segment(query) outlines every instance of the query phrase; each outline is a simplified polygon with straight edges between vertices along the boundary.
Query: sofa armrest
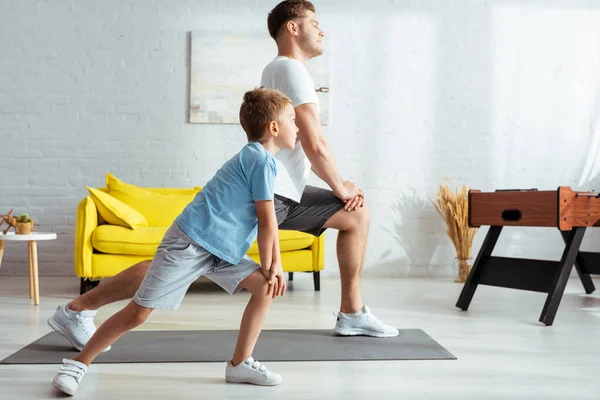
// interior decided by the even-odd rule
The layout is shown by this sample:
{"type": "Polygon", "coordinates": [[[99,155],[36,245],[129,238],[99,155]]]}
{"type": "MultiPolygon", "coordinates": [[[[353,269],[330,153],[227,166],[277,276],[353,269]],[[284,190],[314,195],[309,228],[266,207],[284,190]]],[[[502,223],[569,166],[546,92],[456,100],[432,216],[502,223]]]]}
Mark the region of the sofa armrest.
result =
{"type": "Polygon", "coordinates": [[[324,269],[325,251],[325,235],[324,233],[317,237],[314,241],[310,248],[312,250],[313,260],[313,271],[319,271],[324,269]]]}
{"type": "Polygon", "coordinates": [[[78,205],[76,220],[75,243],[75,252],[74,267],[75,273],[79,278],[92,277],[92,256],[93,252],[92,235],[95,229],[98,225],[98,214],[96,206],[90,196],[86,196],[78,205]]]}

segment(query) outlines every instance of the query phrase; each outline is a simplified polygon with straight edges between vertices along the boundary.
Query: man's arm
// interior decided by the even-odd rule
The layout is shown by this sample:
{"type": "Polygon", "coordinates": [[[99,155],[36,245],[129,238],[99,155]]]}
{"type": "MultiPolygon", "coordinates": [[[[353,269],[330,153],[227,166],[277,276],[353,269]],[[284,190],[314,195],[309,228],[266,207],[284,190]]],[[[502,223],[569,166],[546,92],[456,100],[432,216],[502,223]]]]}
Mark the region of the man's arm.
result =
{"type": "Polygon", "coordinates": [[[319,116],[316,105],[312,103],[305,103],[295,108],[296,114],[296,124],[299,129],[298,135],[302,144],[303,150],[311,163],[312,169],[318,177],[327,183],[337,197],[344,201],[349,200],[362,193],[359,187],[350,181],[343,181],[338,172],[332,152],[322,130],[319,116]]]}
{"type": "Polygon", "coordinates": [[[255,201],[256,209],[258,220],[258,243],[261,265],[261,271],[265,277],[269,280],[269,290],[268,294],[274,297],[284,295],[286,288],[286,284],[281,264],[278,234],[278,226],[273,201],[255,201]]]}

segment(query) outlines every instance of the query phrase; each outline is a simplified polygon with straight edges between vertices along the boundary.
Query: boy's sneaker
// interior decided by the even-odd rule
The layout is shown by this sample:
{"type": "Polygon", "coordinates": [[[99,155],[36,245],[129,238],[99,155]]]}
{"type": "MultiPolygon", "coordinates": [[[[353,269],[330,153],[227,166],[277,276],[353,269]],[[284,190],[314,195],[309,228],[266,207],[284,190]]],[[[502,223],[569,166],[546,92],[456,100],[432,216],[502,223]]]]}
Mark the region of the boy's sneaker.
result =
{"type": "MultiPolygon", "coordinates": [[[[97,312],[88,310],[79,312],[73,311],[67,308],[67,303],[59,306],[53,316],[47,322],[51,328],[66,338],[77,350],[81,351],[85,346],[96,331],[96,327],[94,323],[94,318],[97,312]]],[[[110,351],[111,346],[108,346],[103,352],[110,351]]]]}
{"type": "Polygon", "coordinates": [[[272,386],[280,384],[283,380],[280,374],[270,371],[266,366],[250,357],[234,367],[229,360],[227,363],[226,370],[226,382],[233,383],[247,383],[264,386],[272,386]]]}
{"type": "Polygon", "coordinates": [[[358,335],[378,337],[382,338],[389,337],[395,337],[399,335],[398,329],[383,323],[372,314],[368,306],[365,305],[360,311],[354,314],[347,314],[339,312],[337,316],[337,322],[334,331],[337,335],[346,336],[354,336],[358,335]]]}
{"type": "Polygon", "coordinates": [[[59,368],[59,370],[52,382],[53,386],[62,392],[69,395],[74,395],[80,383],[88,368],[85,364],[74,360],[67,359],[63,359],[63,363],[59,368]]]}

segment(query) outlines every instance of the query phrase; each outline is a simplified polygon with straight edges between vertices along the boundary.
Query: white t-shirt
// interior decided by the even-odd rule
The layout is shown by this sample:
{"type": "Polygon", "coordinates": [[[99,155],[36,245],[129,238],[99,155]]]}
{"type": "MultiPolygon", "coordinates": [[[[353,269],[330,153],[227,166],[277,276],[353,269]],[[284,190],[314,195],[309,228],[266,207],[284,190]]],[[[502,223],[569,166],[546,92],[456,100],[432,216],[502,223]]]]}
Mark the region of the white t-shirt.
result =
{"type": "MultiPolygon", "coordinates": [[[[319,108],[318,98],[312,78],[304,65],[297,60],[281,56],[278,56],[264,68],[260,85],[267,88],[279,90],[289,97],[294,107],[313,102],[319,108]]],[[[275,156],[277,164],[277,174],[275,182],[275,193],[299,203],[310,175],[311,165],[303,150],[300,140],[297,139],[295,148],[291,150],[283,149],[277,152],[275,156]]]]}

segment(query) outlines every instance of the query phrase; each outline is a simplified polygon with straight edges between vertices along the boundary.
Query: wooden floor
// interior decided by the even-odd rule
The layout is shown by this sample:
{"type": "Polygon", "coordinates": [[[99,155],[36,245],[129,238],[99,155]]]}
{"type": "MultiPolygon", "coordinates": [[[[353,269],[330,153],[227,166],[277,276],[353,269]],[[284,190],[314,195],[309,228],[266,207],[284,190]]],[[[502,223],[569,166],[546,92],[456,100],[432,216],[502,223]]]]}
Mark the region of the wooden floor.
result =
{"type": "MultiPolygon", "coordinates": [[[[142,364],[100,364],[92,366],[75,397],[82,399],[316,399],[578,399],[600,399],[600,294],[585,295],[578,280],[570,281],[553,327],[546,327],[537,322],[545,298],[543,294],[480,286],[468,313],[454,308],[461,286],[448,280],[420,279],[368,279],[363,282],[363,299],[382,320],[401,328],[421,328],[457,357],[455,361],[329,362],[268,363],[268,367],[284,375],[284,384],[273,388],[225,384],[223,363],[142,364]]],[[[78,293],[78,280],[71,278],[41,278],[41,305],[35,308],[28,297],[27,277],[0,277],[0,360],[50,331],[45,322],[57,306],[78,293]]],[[[208,283],[200,282],[193,285],[178,312],[156,311],[141,329],[236,329],[248,295],[244,293],[232,297],[208,283]]],[[[297,275],[288,294],[274,303],[264,328],[333,328],[335,321],[334,313],[339,304],[339,281],[335,278],[323,279],[321,293],[313,293],[311,276],[297,275]]],[[[0,366],[0,400],[64,398],[50,387],[57,365],[0,366]]],[[[97,319],[98,324],[126,303],[121,303],[102,308],[97,319]]]]}

